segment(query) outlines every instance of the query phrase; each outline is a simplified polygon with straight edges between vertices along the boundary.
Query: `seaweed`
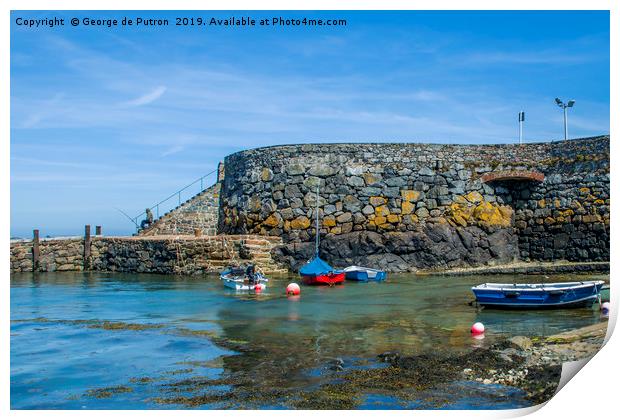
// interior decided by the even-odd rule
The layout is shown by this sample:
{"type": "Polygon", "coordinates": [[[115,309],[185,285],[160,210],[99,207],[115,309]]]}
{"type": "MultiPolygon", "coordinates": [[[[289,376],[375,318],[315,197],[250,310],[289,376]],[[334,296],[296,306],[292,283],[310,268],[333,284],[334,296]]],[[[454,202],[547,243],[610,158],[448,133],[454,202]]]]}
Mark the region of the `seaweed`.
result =
{"type": "Polygon", "coordinates": [[[115,386],[111,387],[96,388],[86,391],[85,395],[87,396],[101,399],[102,398],[109,398],[116,394],[127,393],[133,392],[133,388],[126,386],[115,386]]]}
{"type": "Polygon", "coordinates": [[[129,382],[132,383],[143,384],[150,383],[156,380],[155,378],[149,377],[133,377],[135,378],[130,378],[129,382]]]}

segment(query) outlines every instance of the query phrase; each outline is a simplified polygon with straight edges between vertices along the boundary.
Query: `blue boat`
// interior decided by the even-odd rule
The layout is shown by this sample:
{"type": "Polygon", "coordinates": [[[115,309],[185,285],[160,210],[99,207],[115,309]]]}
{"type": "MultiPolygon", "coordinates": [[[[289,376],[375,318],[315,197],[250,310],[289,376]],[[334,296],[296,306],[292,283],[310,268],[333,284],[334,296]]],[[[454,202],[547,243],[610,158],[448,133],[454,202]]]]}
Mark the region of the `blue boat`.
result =
{"type": "Polygon", "coordinates": [[[304,282],[309,285],[331,285],[343,283],[345,279],[345,274],[341,271],[335,270],[326,262],[316,256],[315,258],[300,268],[300,274],[304,282]]]}
{"type": "Polygon", "coordinates": [[[485,307],[489,307],[513,309],[551,309],[585,307],[589,307],[596,301],[600,299],[600,294],[604,281],[584,281],[582,282],[548,283],[534,284],[509,284],[487,283],[472,287],[477,303],[485,307]]]}
{"type": "Polygon", "coordinates": [[[325,285],[334,286],[332,285],[343,283],[345,279],[345,274],[341,271],[335,270],[326,262],[319,257],[319,243],[320,239],[319,218],[319,187],[317,184],[316,195],[316,207],[315,252],[314,258],[301,267],[300,274],[304,282],[309,285],[325,285]]]}
{"type": "Polygon", "coordinates": [[[370,268],[355,266],[350,266],[343,270],[345,274],[347,280],[351,280],[363,282],[372,281],[384,281],[387,277],[387,272],[379,270],[370,268]]]}

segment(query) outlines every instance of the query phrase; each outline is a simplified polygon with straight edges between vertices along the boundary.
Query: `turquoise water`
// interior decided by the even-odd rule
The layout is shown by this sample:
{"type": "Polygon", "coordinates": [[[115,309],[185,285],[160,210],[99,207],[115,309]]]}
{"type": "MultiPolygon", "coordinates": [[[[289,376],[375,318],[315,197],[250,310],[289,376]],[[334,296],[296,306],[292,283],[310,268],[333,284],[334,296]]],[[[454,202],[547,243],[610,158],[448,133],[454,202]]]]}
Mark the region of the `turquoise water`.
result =
{"type": "MultiPolygon", "coordinates": [[[[285,285],[296,278],[274,278],[262,294],[228,291],[216,276],[194,277],[152,275],[89,273],[25,273],[11,275],[11,408],[16,409],[99,409],[185,408],[181,404],[161,403],[170,393],[170,384],[188,379],[213,380],[232,374],[249,374],[260,388],[262,382],[274,383],[265,366],[285,366],[290,372],[276,386],[304,390],[314,388],[324,379],[334,358],[341,358],[344,370],[376,364],[376,355],[389,350],[411,355],[432,352],[462,352],[477,346],[485,346],[505,335],[549,335],[599,322],[598,308],[548,311],[516,311],[478,310],[468,304],[473,298],[469,287],[484,282],[565,281],[570,277],[469,276],[465,277],[393,275],[384,283],[347,283],[338,287],[303,287],[300,298],[287,298],[284,294],[285,285]],[[469,327],[476,321],[484,322],[487,332],[483,341],[470,338],[469,327]],[[252,349],[248,354],[240,354],[237,345],[252,349]]],[[[429,392],[450,397],[440,408],[510,408],[528,405],[519,389],[454,382],[447,388],[429,392]]],[[[357,408],[420,408],[425,406],[415,399],[403,401],[389,395],[368,393],[357,408]]],[[[211,386],[199,391],[213,393],[230,391],[230,385],[222,384],[219,388],[211,386]]],[[[198,408],[227,408],[231,406],[211,402],[198,408]]],[[[264,404],[270,408],[288,408],[287,402],[264,404]]],[[[592,280],[608,276],[588,276],[592,280]]]]}

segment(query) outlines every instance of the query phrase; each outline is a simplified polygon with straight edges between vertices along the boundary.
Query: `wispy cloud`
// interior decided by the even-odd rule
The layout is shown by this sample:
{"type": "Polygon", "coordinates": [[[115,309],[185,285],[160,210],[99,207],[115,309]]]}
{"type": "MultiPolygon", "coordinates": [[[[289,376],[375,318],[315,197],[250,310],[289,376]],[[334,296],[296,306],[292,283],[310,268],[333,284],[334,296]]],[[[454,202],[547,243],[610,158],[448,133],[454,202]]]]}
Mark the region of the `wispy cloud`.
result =
{"type": "Polygon", "coordinates": [[[147,93],[132,100],[126,102],[121,105],[128,107],[136,107],[140,106],[147,105],[154,102],[158,99],[165,93],[167,88],[164,86],[159,86],[147,93]]]}
{"type": "Polygon", "coordinates": [[[39,100],[35,100],[35,104],[29,107],[30,112],[24,116],[21,124],[22,128],[36,128],[43,120],[54,116],[59,108],[58,106],[64,98],[64,93],[56,93],[49,99],[39,100]]]}
{"type": "Polygon", "coordinates": [[[66,169],[87,169],[91,170],[95,168],[98,169],[111,169],[111,166],[103,163],[83,162],[69,162],[46,159],[26,158],[13,155],[10,159],[12,163],[38,167],[45,166],[56,167],[66,169]]]}
{"type": "Polygon", "coordinates": [[[593,55],[572,52],[560,50],[542,50],[540,51],[488,51],[471,53],[460,57],[459,62],[462,64],[479,64],[483,65],[502,64],[555,64],[559,65],[566,64],[579,64],[598,59],[593,55]]]}
{"type": "Polygon", "coordinates": [[[169,148],[159,155],[162,157],[166,157],[180,152],[186,149],[184,145],[176,145],[169,148]]]}

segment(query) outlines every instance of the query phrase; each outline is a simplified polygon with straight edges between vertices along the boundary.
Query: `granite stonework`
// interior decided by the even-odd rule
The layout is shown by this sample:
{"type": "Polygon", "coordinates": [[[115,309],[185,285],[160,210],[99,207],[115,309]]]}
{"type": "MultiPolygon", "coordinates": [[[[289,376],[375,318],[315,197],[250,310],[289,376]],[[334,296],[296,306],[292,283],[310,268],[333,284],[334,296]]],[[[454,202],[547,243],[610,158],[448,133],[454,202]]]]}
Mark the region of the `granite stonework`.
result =
{"type": "MultiPolygon", "coordinates": [[[[171,274],[192,274],[217,273],[231,264],[241,264],[254,263],[267,273],[285,272],[287,268],[272,258],[273,248],[283,244],[279,238],[271,237],[258,237],[251,235],[228,235],[226,236],[203,236],[199,237],[185,236],[139,237],[92,237],[90,244],[90,256],[84,259],[84,238],[74,238],[43,240],[39,243],[40,257],[37,271],[45,272],[58,271],[89,271],[152,273],[171,274]]],[[[33,241],[12,241],[11,246],[11,272],[33,271],[33,241]]]]}
{"type": "MultiPolygon", "coordinates": [[[[84,238],[74,237],[76,238],[52,239],[42,239],[39,243],[39,258],[37,271],[84,271],[84,238]]],[[[34,266],[33,245],[33,241],[23,241],[11,241],[10,246],[10,270],[13,272],[33,271],[34,266]]]]}
{"type": "MultiPolygon", "coordinates": [[[[244,151],[228,156],[219,169],[217,183],[157,220],[153,226],[130,238],[92,237],[89,258],[84,259],[84,238],[47,239],[40,241],[38,271],[89,270],[194,274],[216,272],[227,265],[253,261],[267,272],[296,269],[314,254],[316,187],[320,186],[319,208],[322,257],[335,266],[366,265],[394,271],[409,271],[494,266],[516,262],[550,262],[564,260],[575,262],[609,261],[610,186],[609,177],[609,136],[567,141],[519,145],[454,145],[432,144],[311,144],[269,147],[244,151]]],[[[33,271],[33,241],[11,242],[11,271],[33,271]]]]}
{"type": "Polygon", "coordinates": [[[609,254],[609,136],[566,141],[518,145],[467,145],[374,143],[370,144],[311,144],[268,147],[243,151],[227,157],[219,207],[219,234],[255,234],[282,238],[283,245],[274,249],[274,257],[295,270],[313,254],[315,192],[318,184],[321,245],[321,256],[335,266],[362,264],[397,271],[431,268],[467,267],[521,261],[608,261],[609,254]],[[481,178],[503,171],[531,171],[544,174],[544,181],[519,179],[484,182],[481,178]]]}
{"type": "Polygon", "coordinates": [[[212,236],[217,234],[218,219],[219,213],[219,196],[221,184],[217,182],[164,215],[155,221],[151,226],[139,231],[138,236],[179,235],[193,235],[197,233],[212,236]]]}

